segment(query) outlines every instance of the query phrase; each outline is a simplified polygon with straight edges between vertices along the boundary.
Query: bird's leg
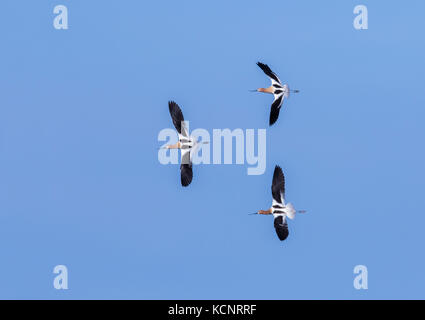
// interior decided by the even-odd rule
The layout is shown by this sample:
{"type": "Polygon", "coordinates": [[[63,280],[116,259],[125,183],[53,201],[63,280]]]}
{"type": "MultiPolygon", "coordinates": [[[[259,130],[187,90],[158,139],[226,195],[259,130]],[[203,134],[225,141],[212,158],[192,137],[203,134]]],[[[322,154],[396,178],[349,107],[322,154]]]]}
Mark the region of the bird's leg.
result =
{"type": "Polygon", "coordinates": [[[270,209],[266,211],[264,210],[260,210],[259,209],[258,214],[261,214],[266,215],[271,214],[272,210],[271,207],[270,209]]]}
{"type": "Polygon", "coordinates": [[[178,142],[177,143],[173,145],[169,145],[165,148],[170,149],[179,149],[181,148],[181,144],[182,143],[178,142]]]}
{"type": "Polygon", "coordinates": [[[273,94],[274,90],[273,86],[271,86],[267,88],[260,88],[256,91],[261,92],[273,94]]]}

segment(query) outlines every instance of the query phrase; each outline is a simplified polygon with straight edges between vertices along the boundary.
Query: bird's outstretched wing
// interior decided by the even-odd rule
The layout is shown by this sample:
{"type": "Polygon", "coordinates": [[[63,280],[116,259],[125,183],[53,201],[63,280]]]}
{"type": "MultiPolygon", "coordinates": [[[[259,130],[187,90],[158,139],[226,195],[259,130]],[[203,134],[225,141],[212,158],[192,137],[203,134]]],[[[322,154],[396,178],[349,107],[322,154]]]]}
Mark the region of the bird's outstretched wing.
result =
{"type": "Polygon", "coordinates": [[[275,167],[271,190],[272,188],[272,196],[275,201],[281,204],[283,203],[285,195],[285,178],[281,168],[280,167],[276,165],[275,167]]]}
{"type": "Polygon", "coordinates": [[[281,241],[285,240],[288,236],[289,234],[288,225],[285,218],[285,222],[283,216],[278,216],[274,218],[274,227],[276,231],[276,233],[278,237],[281,241]]]}
{"type": "Polygon", "coordinates": [[[180,167],[181,173],[181,182],[182,186],[186,187],[187,186],[191,183],[193,176],[192,168],[192,164],[190,163],[188,164],[182,163],[180,167]]]}
{"type": "Polygon", "coordinates": [[[281,82],[277,75],[273,72],[267,64],[264,64],[260,62],[257,62],[257,64],[263,71],[271,80],[273,85],[276,84],[282,85],[281,84],[281,82]]]}
{"type": "Polygon", "coordinates": [[[191,164],[191,150],[190,146],[183,144],[181,148],[181,164],[191,164]]]}
{"type": "Polygon", "coordinates": [[[185,127],[183,114],[178,104],[173,101],[169,101],[169,107],[170,115],[171,115],[174,126],[179,134],[185,137],[189,136],[188,135],[187,128],[185,127]]]}
{"type": "Polygon", "coordinates": [[[269,124],[270,126],[274,124],[277,120],[279,116],[280,110],[284,100],[284,95],[283,93],[279,93],[274,95],[275,99],[272,104],[270,114],[269,124]]]}

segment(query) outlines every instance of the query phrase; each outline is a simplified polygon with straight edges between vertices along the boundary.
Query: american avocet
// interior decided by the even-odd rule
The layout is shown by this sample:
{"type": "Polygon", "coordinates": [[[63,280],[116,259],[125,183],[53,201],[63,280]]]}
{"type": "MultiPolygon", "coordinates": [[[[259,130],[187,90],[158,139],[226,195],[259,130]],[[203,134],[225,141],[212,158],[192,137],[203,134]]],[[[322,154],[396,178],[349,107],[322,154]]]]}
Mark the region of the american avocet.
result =
{"type": "MultiPolygon", "coordinates": [[[[188,186],[191,182],[193,177],[192,164],[192,159],[193,155],[197,152],[199,147],[201,143],[197,141],[196,137],[190,136],[184,120],[183,114],[178,104],[173,101],[169,101],[169,109],[172,120],[175,127],[178,133],[179,141],[173,145],[169,145],[164,148],[169,149],[181,149],[181,163],[180,167],[181,173],[181,183],[184,187],[188,186]]],[[[209,142],[202,142],[203,144],[207,144],[209,142]]]]}
{"type": "Polygon", "coordinates": [[[296,213],[305,213],[305,210],[295,210],[291,203],[285,204],[285,178],[281,168],[279,166],[275,166],[272,184],[272,194],[273,200],[271,209],[265,210],[260,210],[254,214],[268,215],[272,214],[274,217],[274,227],[276,231],[277,235],[281,241],[285,240],[289,236],[288,226],[286,218],[294,219],[296,213]]]}
{"type": "Polygon", "coordinates": [[[254,90],[250,91],[257,92],[262,92],[272,94],[274,95],[274,100],[272,104],[271,109],[269,123],[270,126],[274,124],[277,120],[279,116],[280,109],[283,103],[284,99],[289,97],[291,91],[298,94],[299,90],[291,90],[287,84],[282,85],[281,81],[278,77],[269,67],[269,66],[260,62],[256,63],[271,80],[272,84],[269,88],[261,88],[254,90]]]}

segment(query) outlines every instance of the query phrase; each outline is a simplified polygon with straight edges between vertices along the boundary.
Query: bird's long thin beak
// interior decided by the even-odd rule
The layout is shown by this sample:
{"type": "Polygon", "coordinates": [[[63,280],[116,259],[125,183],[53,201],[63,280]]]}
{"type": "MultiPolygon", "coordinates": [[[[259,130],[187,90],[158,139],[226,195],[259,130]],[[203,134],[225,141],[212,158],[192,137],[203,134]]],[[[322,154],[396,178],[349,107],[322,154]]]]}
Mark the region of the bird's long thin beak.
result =
{"type": "Polygon", "coordinates": [[[298,210],[297,213],[302,213],[300,214],[307,213],[307,211],[305,210],[298,210]]]}
{"type": "Polygon", "coordinates": [[[259,213],[255,212],[257,213],[251,213],[247,215],[257,215],[259,213]]]}
{"type": "Polygon", "coordinates": [[[301,91],[299,90],[291,90],[291,92],[295,93],[299,93],[301,91]]]}
{"type": "Polygon", "coordinates": [[[257,92],[259,90],[255,89],[251,89],[253,90],[249,90],[249,92],[257,92]]]}

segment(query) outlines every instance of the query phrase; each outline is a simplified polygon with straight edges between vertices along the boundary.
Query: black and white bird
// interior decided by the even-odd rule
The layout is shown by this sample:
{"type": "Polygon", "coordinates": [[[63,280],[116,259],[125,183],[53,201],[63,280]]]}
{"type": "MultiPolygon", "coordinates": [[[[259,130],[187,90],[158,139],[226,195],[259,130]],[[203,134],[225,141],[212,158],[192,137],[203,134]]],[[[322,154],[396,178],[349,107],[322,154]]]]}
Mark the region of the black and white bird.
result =
{"type": "Polygon", "coordinates": [[[286,218],[294,219],[296,213],[305,213],[305,210],[295,210],[292,204],[290,203],[285,204],[285,178],[281,168],[279,166],[275,166],[271,190],[273,199],[271,208],[267,210],[260,210],[253,214],[268,215],[274,215],[274,227],[276,231],[277,235],[281,241],[285,240],[289,234],[288,226],[286,218]]]}
{"type": "Polygon", "coordinates": [[[274,124],[278,119],[280,110],[283,103],[284,99],[289,98],[290,92],[298,93],[300,90],[291,90],[287,84],[283,84],[275,73],[271,70],[269,66],[258,61],[257,64],[270,79],[272,83],[270,87],[266,88],[261,88],[254,90],[250,90],[256,92],[262,92],[266,93],[273,94],[274,100],[271,107],[269,123],[270,126],[274,124]]]}
{"type": "Polygon", "coordinates": [[[206,144],[209,142],[198,142],[196,137],[190,136],[186,124],[184,120],[183,114],[178,104],[173,101],[169,101],[169,109],[172,120],[175,127],[178,133],[179,141],[173,145],[169,145],[165,146],[165,149],[181,149],[181,163],[180,167],[181,175],[181,184],[185,187],[189,185],[192,181],[193,177],[192,164],[192,160],[193,156],[198,150],[201,144],[206,144]]]}

